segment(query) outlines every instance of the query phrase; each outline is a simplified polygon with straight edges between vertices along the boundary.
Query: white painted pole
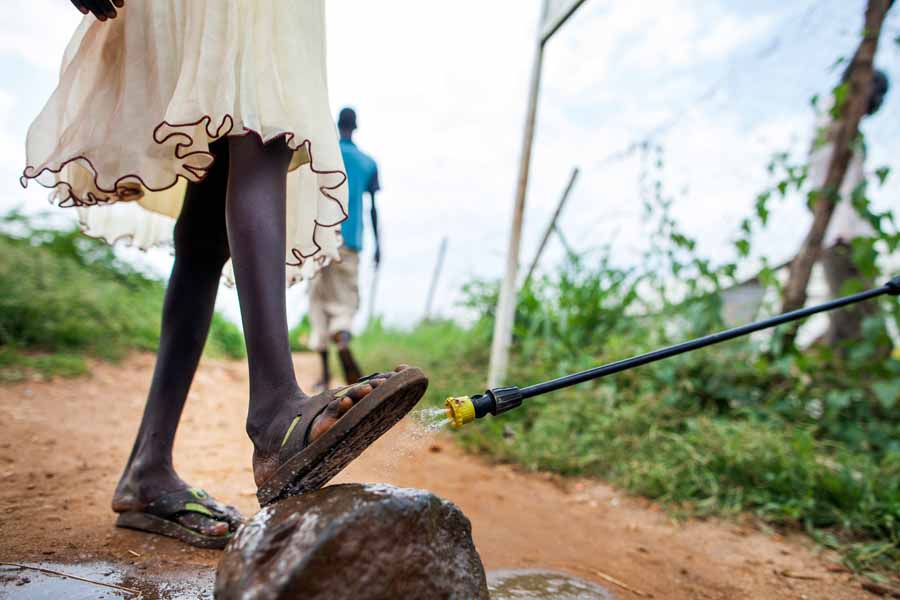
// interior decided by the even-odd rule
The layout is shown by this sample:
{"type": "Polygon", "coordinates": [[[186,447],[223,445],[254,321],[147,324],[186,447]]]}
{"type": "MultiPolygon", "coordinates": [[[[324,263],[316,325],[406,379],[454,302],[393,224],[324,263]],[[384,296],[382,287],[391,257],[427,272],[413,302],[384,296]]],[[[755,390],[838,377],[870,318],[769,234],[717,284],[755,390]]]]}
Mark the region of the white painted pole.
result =
{"type": "Polygon", "coordinates": [[[372,325],[375,314],[375,309],[377,286],[380,268],[376,266],[374,270],[370,286],[369,302],[368,307],[367,322],[366,320],[367,326],[372,325]]]}
{"type": "MultiPolygon", "coordinates": [[[[490,359],[487,387],[492,388],[501,384],[507,372],[517,296],[517,274],[524,210],[535,127],[543,57],[543,34],[539,31],[536,41],[530,80],[529,95],[520,161],[512,223],[509,240],[504,278],[502,282],[496,312],[490,359]]],[[[549,6],[549,0],[544,0],[540,23],[544,23],[549,6]]]]}

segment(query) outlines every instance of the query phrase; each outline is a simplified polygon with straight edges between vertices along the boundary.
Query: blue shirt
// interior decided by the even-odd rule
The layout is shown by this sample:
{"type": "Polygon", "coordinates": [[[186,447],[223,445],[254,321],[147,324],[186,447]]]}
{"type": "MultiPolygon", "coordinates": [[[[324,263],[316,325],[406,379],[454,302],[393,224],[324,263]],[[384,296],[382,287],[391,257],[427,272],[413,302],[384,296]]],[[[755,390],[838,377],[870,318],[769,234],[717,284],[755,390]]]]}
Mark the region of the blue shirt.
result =
{"type": "Polygon", "coordinates": [[[363,194],[367,192],[374,193],[380,189],[376,162],[371,157],[364,153],[351,141],[341,139],[340,145],[348,181],[348,217],[342,224],[342,234],[345,247],[357,252],[361,251],[363,238],[363,219],[362,215],[363,203],[363,194]]]}

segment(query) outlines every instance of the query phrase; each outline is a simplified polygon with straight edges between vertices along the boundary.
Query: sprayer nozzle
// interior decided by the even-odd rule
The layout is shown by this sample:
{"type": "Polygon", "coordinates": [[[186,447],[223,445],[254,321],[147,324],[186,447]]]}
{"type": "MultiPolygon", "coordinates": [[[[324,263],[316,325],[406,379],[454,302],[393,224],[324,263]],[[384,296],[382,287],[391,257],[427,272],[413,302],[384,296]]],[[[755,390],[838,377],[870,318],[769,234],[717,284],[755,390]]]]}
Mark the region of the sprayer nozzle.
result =
{"type": "Polygon", "coordinates": [[[455,428],[460,428],[467,423],[474,421],[476,417],[476,413],[474,404],[469,396],[462,396],[460,397],[450,397],[446,399],[445,406],[448,417],[451,421],[451,425],[455,428]]]}

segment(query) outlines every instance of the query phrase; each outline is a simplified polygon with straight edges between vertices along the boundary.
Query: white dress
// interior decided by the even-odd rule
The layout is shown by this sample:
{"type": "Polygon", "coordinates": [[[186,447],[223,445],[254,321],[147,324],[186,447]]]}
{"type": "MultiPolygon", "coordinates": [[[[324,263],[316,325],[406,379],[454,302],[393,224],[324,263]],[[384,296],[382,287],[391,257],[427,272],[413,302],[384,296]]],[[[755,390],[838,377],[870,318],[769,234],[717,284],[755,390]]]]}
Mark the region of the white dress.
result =
{"type": "Polygon", "coordinates": [[[111,242],[122,239],[144,248],[171,242],[174,219],[179,215],[186,183],[202,180],[213,160],[209,144],[222,136],[255,133],[267,141],[282,135],[294,152],[287,184],[287,279],[291,283],[310,275],[339,254],[341,222],[346,218],[346,177],[328,101],[325,58],[324,0],[128,0],[116,19],[103,22],[86,15],[66,49],[57,88],[29,130],[23,185],[32,179],[54,190],[51,197],[59,206],[76,206],[84,232],[111,242]]]}

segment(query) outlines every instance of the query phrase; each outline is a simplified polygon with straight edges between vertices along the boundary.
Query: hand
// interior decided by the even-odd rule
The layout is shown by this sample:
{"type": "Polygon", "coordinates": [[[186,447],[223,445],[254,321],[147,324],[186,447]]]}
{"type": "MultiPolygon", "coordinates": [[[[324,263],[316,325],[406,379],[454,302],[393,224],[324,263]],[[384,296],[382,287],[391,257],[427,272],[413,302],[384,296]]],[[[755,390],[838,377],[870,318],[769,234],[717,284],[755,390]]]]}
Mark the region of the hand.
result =
{"type": "Polygon", "coordinates": [[[93,13],[96,18],[101,21],[105,21],[116,17],[117,13],[116,8],[122,8],[126,0],[71,0],[72,4],[83,14],[93,13]]]}

